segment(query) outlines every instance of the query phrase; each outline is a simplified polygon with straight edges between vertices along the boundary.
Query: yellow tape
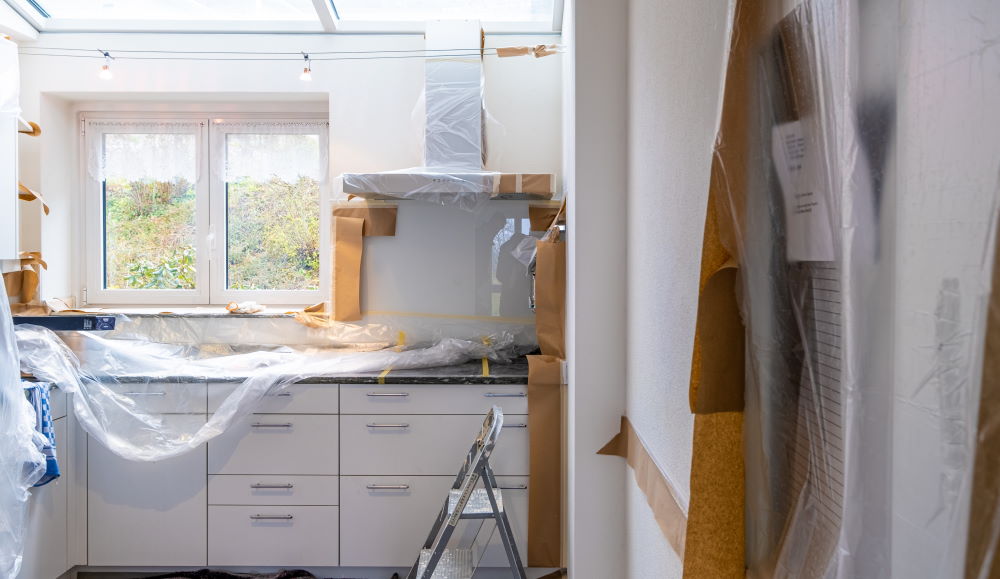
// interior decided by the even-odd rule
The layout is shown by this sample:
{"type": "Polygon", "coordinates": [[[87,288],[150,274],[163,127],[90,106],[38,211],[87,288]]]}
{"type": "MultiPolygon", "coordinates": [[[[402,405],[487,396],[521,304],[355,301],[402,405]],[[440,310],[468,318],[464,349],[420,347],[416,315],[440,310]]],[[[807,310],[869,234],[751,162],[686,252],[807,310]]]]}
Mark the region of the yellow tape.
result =
{"type": "Polygon", "coordinates": [[[400,352],[405,348],[406,342],[406,335],[405,331],[399,330],[397,337],[397,344],[395,348],[394,347],[395,351],[400,352]]]}
{"type": "Polygon", "coordinates": [[[385,379],[392,369],[391,365],[390,367],[389,367],[382,371],[378,377],[378,382],[381,386],[385,384],[385,379]]]}
{"type": "MultiPolygon", "coordinates": [[[[482,363],[482,377],[490,377],[490,370],[489,361],[487,357],[483,357],[481,361],[482,363]]],[[[484,345],[489,346],[491,343],[489,337],[483,337],[482,341],[484,345]]]]}

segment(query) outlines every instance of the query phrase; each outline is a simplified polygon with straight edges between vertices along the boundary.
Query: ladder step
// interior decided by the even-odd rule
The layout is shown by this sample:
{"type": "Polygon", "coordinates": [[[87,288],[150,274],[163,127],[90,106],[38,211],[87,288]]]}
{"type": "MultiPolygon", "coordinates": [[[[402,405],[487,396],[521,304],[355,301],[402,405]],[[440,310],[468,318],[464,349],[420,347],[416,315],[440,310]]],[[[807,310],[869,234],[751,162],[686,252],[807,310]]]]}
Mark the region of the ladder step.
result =
{"type": "MultiPolygon", "coordinates": [[[[444,549],[431,579],[471,579],[473,574],[472,558],[472,549],[444,549]]],[[[428,549],[424,549],[420,552],[417,577],[421,577],[430,559],[432,551],[428,549]]]]}
{"type": "MultiPolygon", "coordinates": [[[[461,516],[464,519],[488,519],[494,517],[494,513],[485,489],[475,489],[472,493],[461,516]]],[[[461,489],[454,489],[449,492],[448,509],[449,515],[455,512],[461,493],[461,489]]],[[[499,489],[494,489],[498,510],[501,513],[504,509],[502,495],[499,489]]]]}

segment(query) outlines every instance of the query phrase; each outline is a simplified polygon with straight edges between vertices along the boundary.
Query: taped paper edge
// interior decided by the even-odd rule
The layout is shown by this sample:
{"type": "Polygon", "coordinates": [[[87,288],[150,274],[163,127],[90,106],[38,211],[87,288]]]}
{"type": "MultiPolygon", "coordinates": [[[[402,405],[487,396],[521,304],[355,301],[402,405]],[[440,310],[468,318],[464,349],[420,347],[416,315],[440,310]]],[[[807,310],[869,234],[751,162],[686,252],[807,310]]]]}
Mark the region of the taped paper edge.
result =
{"type": "Polygon", "coordinates": [[[632,469],[636,483],[645,496],[662,533],[680,558],[684,560],[685,547],[688,518],[677,497],[679,495],[653,460],[648,450],[639,438],[627,417],[622,416],[620,430],[597,454],[623,457],[632,469]]]}
{"type": "Polygon", "coordinates": [[[398,208],[394,206],[349,206],[345,204],[333,207],[333,217],[361,218],[364,222],[362,232],[362,237],[381,236],[395,236],[396,230],[398,208]]]}

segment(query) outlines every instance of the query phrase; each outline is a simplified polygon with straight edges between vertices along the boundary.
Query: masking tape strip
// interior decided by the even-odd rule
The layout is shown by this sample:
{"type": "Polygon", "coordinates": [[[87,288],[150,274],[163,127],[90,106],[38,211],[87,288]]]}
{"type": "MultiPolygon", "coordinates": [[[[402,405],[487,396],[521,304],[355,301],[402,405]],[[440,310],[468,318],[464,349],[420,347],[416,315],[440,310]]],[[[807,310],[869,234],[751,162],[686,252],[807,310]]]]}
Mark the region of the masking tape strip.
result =
{"type": "Polygon", "coordinates": [[[382,371],[379,375],[378,378],[378,384],[383,385],[385,384],[385,379],[387,375],[391,372],[392,368],[391,366],[382,371]]]}
{"type": "Polygon", "coordinates": [[[529,469],[531,474],[529,500],[527,562],[530,567],[562,567],[563,555],[562,549],[563,497],[562,468],[563,431],[562,360],[554,356],[536,355],[527,357],[529,367],[528,380],[528,425],[531,435],[529,439],[529,469]]]}
{"type": "Polygon", "coordinates": [[[360,302],[360,280],[363,249],[362,234],[365,219],[349,217],[333,217],[334,236],[333,278],[332,282],[334,319],[338,321],[356,321],[361,319],[360,302]]]}
{"type": "MultiPolygon", "coordinates": [[[[487,357],[483,357],[481,360],[482,366],[482,377],[490,377],[490,370],[489,361],[487,357]]],[[[482,340],[483,344],[487,346],[491,345],[491,341],[489,337],[483,337],[482,340]]]]}
{"type": "Polygon", "coordinates": [[[662,532],[671,546],[680,558],[684,559],[687,519],[680,502],[677,498],[678,494],[657,466],[634,430],[629,420],[622,416],[620,430],[597,454],[623,457],[632,469],[636,483],[645,496],[657,522],[662,532]]]}
{"type": "Polygon", "coordinates": [[[50,210],[49,206],[40,193],[37,192],[18,182],[18,196],[20,200],[29,201],[38,200],[42,205],[45,216],[50,214],[50,210]]]}

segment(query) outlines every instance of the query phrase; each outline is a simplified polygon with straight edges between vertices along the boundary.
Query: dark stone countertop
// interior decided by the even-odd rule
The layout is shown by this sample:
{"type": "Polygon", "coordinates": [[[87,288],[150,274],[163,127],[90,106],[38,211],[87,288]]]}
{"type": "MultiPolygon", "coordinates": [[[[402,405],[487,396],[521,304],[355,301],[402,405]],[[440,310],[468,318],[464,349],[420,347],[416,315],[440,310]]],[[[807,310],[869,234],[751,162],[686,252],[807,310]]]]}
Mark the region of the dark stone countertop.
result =
{"type": "MultiPolygon", "coordinates": [[[[476,361],[454,366],[411,369],[392,370],[382,377],[382,372],[374,372],[335,376],[308,377],[301,379],[297,383],[330,384],[446,384],[462,385],[527,384],[528,366],[525,358],[519,358],[511,363],[505,364],[494,362],[489,362],[489,375],[484,377],[482,361],[476,361]]],[[[216,382],[229,382],[238,383],[245,380],[246,376],[207,377],[199,376],[182,376],[124,375],[115,377],[121,383],[143,383],[151,381],[170,383],[216,382]]]]}

